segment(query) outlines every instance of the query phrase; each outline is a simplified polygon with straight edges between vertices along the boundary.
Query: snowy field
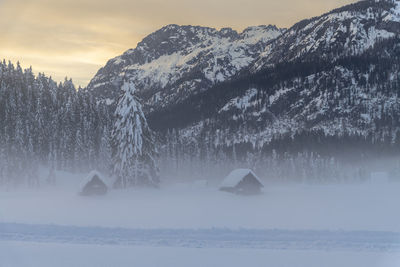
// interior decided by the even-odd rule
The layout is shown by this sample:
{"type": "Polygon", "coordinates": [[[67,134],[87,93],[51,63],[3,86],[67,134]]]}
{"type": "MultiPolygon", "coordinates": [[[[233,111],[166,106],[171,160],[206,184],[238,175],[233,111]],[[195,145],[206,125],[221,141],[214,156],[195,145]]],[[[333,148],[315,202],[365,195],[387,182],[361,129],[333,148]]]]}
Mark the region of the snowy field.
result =
{"type": "Polygon", "coordinates": [[[266,185],[263,195],[243,197],[221,192],[214,186],[202,186],[198,184],[183,184],[164,186],[159,189],[134,189],[109,192],[106,196],[94,197],[81,197],[77,193],[82,175],[68,176],[68,180],[59,179],[57,187],[43,186],[37,189],[0,189],[0,266],[217,266],[279,266],[298,267],[327,266],[399,267],[400,261],[400,183],[344,185],[266,185]]]}
{"type": "Polygon", "coordinates": [[[310,250],[274,250],[252,249],[229,249],[223,248],[217,249],[203,248],[199,249],[191,248],[156,247],[142,247],[99,245],[75,245],[59,243],[4,242],[0,241],[0,252],[2,256],[2,266],[22,266],[83,267],[93,266],[100,267],[122,266],[157,267],[177,267],[181,266],[190,267],[219,267],[223,266],[236,267],[252,266],[257,267],[354,267],[395,267],[400,266],[400,254],[392,253],[382,253],[358,251],[332,251],[310,250]]]}

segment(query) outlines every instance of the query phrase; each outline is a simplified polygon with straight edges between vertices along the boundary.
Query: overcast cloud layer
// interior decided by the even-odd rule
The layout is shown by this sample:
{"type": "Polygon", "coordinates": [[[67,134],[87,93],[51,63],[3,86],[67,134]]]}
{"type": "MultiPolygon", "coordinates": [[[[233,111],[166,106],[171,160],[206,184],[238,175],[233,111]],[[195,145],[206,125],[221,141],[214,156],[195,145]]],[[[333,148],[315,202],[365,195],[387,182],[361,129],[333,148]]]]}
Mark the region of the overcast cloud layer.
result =
{"type": "Polygon", "coordinates": [[[19,60],[23,67],[33,66],[35,72],[44,72],[58,81],[67,76],[72,78],[77,85],[85,86],[99,68],[105,64],[107,60],[120,54],[130,48],[134,48],[141,39],[150,33],[167,24],[184,24],[208,26],[217,28],[226,27],[231,27],[239,31],[248,26],[266,24],[274,24],[280,27],[289,27],[294,23],[301,19],[318,15],[331,9],[354,1],[348,0],[200,0],[92,0],[0,0],[0,57],[14,61],[19,60]]]}

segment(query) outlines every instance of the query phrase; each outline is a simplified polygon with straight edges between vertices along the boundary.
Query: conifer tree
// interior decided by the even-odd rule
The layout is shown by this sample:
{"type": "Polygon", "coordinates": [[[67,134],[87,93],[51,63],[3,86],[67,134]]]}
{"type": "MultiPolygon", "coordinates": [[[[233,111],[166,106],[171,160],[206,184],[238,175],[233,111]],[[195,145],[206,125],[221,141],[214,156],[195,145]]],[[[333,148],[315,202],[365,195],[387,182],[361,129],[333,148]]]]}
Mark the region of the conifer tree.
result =
{"type": "Polygon", "coordinates": [[[158,172],[155,159],[156,152],[154,138],[153,134],[148,125],[140,104],[135,94],[135,87],[133,83],[125,81],[121,89],[121,95],[115,113],[116,120],[114,125],[112,143],[113,169],[114,175],[117,179],[115,183],[115,187],[123,187],[141,185],[148,185],[155,186],[159,183],[158,172]]]}

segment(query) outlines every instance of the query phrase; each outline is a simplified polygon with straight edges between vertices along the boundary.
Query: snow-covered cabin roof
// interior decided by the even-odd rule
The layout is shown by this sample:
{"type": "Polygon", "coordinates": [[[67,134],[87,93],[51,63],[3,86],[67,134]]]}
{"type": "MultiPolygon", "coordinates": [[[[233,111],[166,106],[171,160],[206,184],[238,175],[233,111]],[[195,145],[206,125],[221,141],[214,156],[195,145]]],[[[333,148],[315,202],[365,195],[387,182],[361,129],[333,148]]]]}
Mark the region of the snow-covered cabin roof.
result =
{"type": "Polygon", "coordinates": [[[93,177],[97,175],[97,176],[109,189],[111,186],[111,181],[107,179],[99,172],[95,170],[92,170],[81,182],[80,184],[79,191],[82,192],[84,188],[93,178],[93,177]]]}
{"type": "Polygon", "coordinates": [[[235,169],[237,170],[233,170],[223,181],[221,185],[221,187],[234,187],[239,184],[241,180],[249,174],[252,174],[258,181],[262,186],[262,184],[258,176],[250,169],[235,169]]]}

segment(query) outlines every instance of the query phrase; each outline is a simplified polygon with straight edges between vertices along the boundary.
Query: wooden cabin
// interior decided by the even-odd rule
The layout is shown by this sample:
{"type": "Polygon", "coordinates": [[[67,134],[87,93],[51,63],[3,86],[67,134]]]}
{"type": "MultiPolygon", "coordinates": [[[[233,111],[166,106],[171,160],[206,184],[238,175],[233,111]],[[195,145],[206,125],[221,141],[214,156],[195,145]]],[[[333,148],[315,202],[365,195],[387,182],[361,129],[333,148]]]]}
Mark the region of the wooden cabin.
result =
{"type": "Polygon", "coordinates": [[[104,177],[98,172],[96,171],[91,171],[88,175],[82,182],[80,188],[80,195],[86,196],[99,195],[103,195],[107,193],[108,189],[108,184],[104,177]]]}
{"type": "Polygon", "coordinates": [[[248,169],[236,169],[229,174],[223,181],[220,187],[221,191],[244,195],[251,195],[260,194],[263,187],[264,187],[260,180],[257,176],[252,170],[248,169]]]}

